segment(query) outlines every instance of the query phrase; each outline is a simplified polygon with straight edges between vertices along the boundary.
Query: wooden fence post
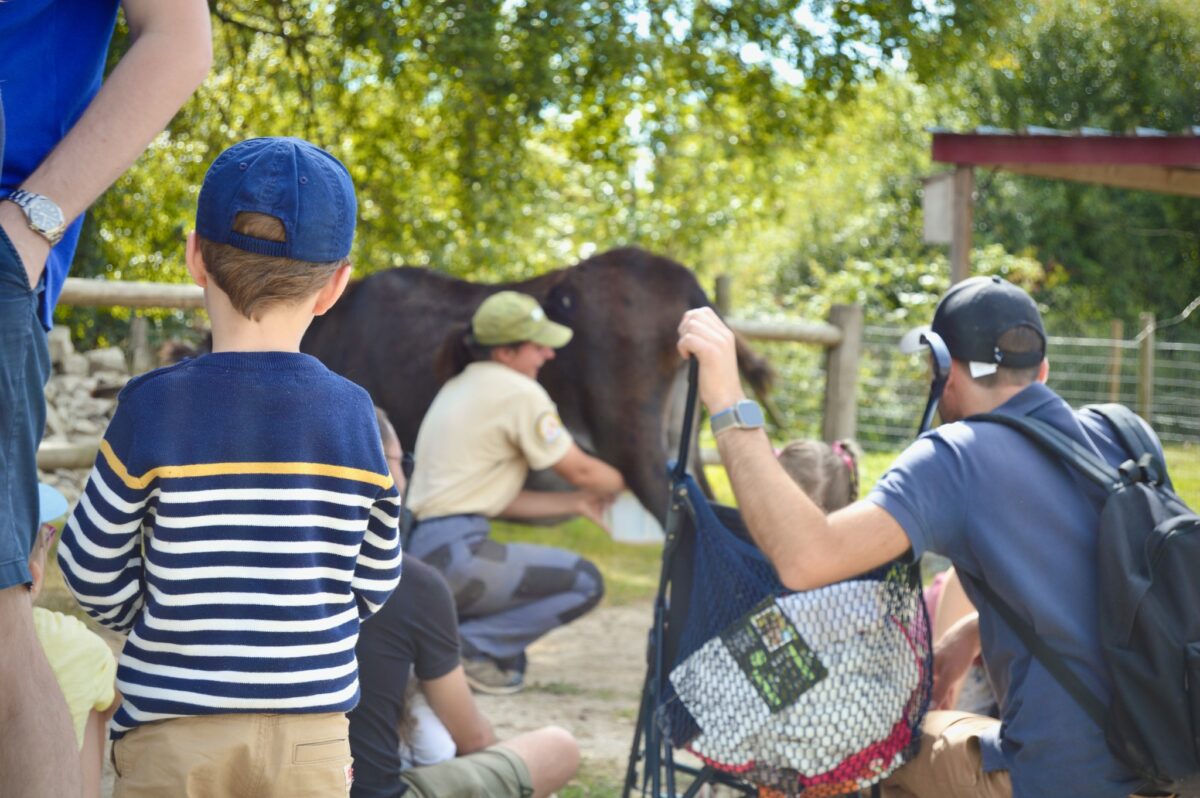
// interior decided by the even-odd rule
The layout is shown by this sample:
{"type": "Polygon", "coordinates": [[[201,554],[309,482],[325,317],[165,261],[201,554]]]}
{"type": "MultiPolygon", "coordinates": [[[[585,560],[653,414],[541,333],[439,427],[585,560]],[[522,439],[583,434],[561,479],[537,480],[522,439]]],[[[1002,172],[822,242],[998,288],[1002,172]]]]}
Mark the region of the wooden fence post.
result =
{"type": "Polygon", "coordinates": [[[1116,403],[1121,401],[1121,380],[1124,334],[1124,327],[1122,319],[1113,319],[1111,323],[1110,337],[1112,341],[1109,372],[1109,402],[1116,403]]]}
{"type": "Polygon", "coordinates": [[[972,241],[973,215],[974,167],[966,164],[956,164],[953,180],[951,258],[951,283],[957,283],[970,276],[970,253],[972,241]]]}
{"type": "Polygon", "coordinates": [[[1152,424],[1153,409],[1154,379],[1155,317],[1153,313],[1144,312],[1139,315],[1140,334],[1141,338],[1139,350],[1138,373],[1138,413],[1147,423],[1152,424]]]}
{"type": "Polygon", "coordinates": [[[130,325],[129,339],[131,371],[135,375],[144,373],[154,368],[155,364],[155,355],[150,349],[148,329],[148,318],[136,313],[131,320],[130,325]]]}
{"type": "Polygon", "coordinates": [[[823,437],[827,442],[854,437],[856,432],[856,393],[863,332],[863,309],[861,305],[834,305],[830,311],[829,322],[842,331],[842,341],[827,350],[826,361],[826,386],[823,425],[823,437]]]}
{"type": "Polygon", "coordinates": [[[715,278],[714,299],[714,304],[719,314],[723,317],[728,317],[731,310],[731,286],[729,274],[720,274],[715,278]]]}

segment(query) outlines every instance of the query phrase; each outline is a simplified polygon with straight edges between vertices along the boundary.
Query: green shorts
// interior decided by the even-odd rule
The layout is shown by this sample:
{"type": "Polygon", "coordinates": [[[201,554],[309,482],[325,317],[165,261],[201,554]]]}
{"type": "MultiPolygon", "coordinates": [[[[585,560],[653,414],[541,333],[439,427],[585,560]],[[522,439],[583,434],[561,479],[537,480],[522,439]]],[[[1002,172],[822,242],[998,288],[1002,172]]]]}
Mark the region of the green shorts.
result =
{"type": "Polygon", "coordinates": [[[401,774],[401,781],[409,787],[409,794],[415,798],[489,798],[493,797],[530,798],[533,794],[533,785],[526,765],[515,753],[499,745],[464,757],[459,757],[434,765],[413,768],[401,774]]]}

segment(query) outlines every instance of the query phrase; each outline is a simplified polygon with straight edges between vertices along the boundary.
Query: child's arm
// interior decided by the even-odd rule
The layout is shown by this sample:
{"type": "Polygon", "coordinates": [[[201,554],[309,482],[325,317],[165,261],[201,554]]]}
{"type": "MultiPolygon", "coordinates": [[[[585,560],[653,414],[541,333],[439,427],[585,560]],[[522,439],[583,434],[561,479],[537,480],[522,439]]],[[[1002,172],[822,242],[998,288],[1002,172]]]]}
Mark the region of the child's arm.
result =
{"type": "Polygon", "coordinates": [[[143,577],[140,532],[151,493],[150,480],[131,475],[127,466],[133,446],[133,422],[120,403],[101,443],[101,450],[78,503],[64,528],[58,551],[58,560],[66,585],[88,614],[107,627],[120,631],[129,630],[141,608],[143,599],[143,577]]]}
{"type": "Polygon", "coordinates": [[[370,511],[367,530],[360,549],[352,582],[352,587],[358,604],[360,619],[366,619],[381,607],[399,583],[402,557],[398,532],[400,500],[396,487],[392,485],[378,495],[370,511]]]}
{"type": "Polygon", "coordinates": [[[80,761],[84,787],[83,798],[101,798],[104,757],[108,723],[120,703],[120,697],[118,693],[114,701],[104,710],[91,709],[85,727],[85,735],[83,745],[80,751],[80,761]]]}

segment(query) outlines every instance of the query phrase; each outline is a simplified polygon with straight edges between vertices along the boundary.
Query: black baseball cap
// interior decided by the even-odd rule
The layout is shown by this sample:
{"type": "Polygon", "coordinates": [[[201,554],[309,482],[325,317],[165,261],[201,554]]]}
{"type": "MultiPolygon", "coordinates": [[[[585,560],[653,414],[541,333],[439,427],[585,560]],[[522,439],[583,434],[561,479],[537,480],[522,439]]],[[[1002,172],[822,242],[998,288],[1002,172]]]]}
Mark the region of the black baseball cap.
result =
{"type": "Polygon", "coordinates": [[[1041,316],[1035,303],[1026,291],[998,276],[978,276],[963,281],[953,286],[940,301],[935,312],[931,329],[943,339],[953,358],[970,364],[973,376],[992,372],[999,366],[1018,369],[1036,366],[1045,358],[1046,337],[1041,316]],[[1000,336],[1017,327],[1027,327],[1036,333],[1041,342],[1035,350],[1022,352],[1005,351],[999,344],[1000,336]]]}

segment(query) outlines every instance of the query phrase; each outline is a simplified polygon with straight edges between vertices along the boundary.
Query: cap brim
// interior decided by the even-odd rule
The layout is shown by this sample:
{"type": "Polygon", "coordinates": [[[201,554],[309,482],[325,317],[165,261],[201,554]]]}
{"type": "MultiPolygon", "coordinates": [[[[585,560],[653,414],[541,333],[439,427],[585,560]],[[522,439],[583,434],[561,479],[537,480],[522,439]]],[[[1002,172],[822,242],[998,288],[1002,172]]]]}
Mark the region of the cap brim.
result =
{"type": "Polygon", "coordinates": [[[535,343],[556,349],[565,346],[573,338],[573,330],[565,326],[547,320],[534,336],[529,339],[535,343]]]}
{"type": "Polygon", "coordinates": [[[928,325],[923,325],[914,328],[905,333],[901,338],[898,345],[901,352],[905,354],[915,354],[921,351],[925,346],[921,340],[921,336],[930,331],[931,327],[928,325]]]}
{"type": "Polygon", "coordinates": [[[66,514],[69,506],[67,500],[60,491],[44,483],[39,483],[39,523],[45,523],[59,519],[66,514]]]}

